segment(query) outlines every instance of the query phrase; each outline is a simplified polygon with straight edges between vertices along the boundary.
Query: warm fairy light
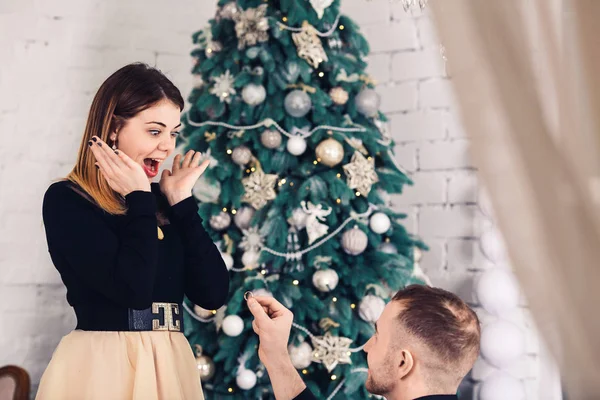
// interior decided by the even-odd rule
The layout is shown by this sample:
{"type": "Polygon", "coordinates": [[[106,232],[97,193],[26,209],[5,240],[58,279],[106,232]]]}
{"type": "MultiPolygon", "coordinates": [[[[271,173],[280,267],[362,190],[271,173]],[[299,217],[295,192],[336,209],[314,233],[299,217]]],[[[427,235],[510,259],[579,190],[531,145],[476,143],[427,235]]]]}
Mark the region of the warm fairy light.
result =
{"type": "Polygon", "coordinates": [[[293,280],[292,284],[297,286],[299,283],[299,281],[297,280],[293,280]]]}
{"type": "Polygon", "coordinates": [[[209,48],[205,51],[209,54],[213,53],[212,52],[212,49],[210,48],[209,48]]]}
{"type": "Polygon", "coordinates": [[[338,298],[337,300],[337,297],[333,297],[332,301],[335,302],[337,302],[338,298]]]}
{"type": "Polygon", "coordinates": [[[250,173],[250,169],[246,169],[246,173],[250,173]]]}
{"type": "Polygon", "coordinates": [[[369,156],[368,155],[367,160],[372,160],[372,158],[373,157],[369,156]]]}
{"type": "Polygon", "coordinates": [[[267,270],[263,269],[262,271],[261,269],[261,274],[264,275],[268,274],[267,273],[267,270]]]}
{"type": "Polygon", "coordinates": [[[227,154],[232,154],[232,150],[231,149],[227,149],[226,153],[227,151],[227,154]]]}
{"type": "Polygon", "coordinates": [[[353,309],[357,308],[356,307],[356,305],[355,304],[351,304],[350,308],[351,307],[353,309]]]}
{"type": "Polygon", "coordinates": [[[358,190],[355,194],[357,197],[361,196],[361,194],[358,190]]]}
{"type": "Polygon", "coordinates": [[[227,212],[227,208],[225,206],[222,210],[223,212],[227,212]]]}
{"type": "Polygon", "coordinates": [[[228,392],[231,393],[233,392],[233,388],[229,387],[231,388],[228,388],[228,392]]]}
{"type": "Polygon", "coordinates": [[[345,26],[344,28],[344,25],[340,25],[339,28],[340,30],[344,30],[345,26]]]}
{"type": "Polygon", "coordinates": [[[233,209],[231,210],[233,211],[231,211],[234,216],[237,212],[237,210],[233,209]]]}
{"type": "Polygon", "coordinates": [[[336,176],[339,178],[341,177],[341,174],[339,173],[338,172],[336,176]]]}
{"type": "Polygon", "coordinates": [[[314,160],[313,163],[315,165],[319,164],[318,163],[318,160],[314,160]]]}
{"type": "Polygon", "coordinates": [[[331,375],[331,380],[334,381],[338,378],[337,377],[336,375],[331,375]]]}
{"type": "Polygon", "coordinates": [[[319,72],[318,76],[321,77],[325,76],[324,75],[324,72],[320,71],[322,72],[319,72]]]}
{"type": "Polygon", "coordinates": [[[257,171],[256,170],[255,167],[252,167],[251,170],[253,172],[257,171]]]}
{"type": "Polygon", "coordinates": [[[294,183],[292,182],[290,182],[290,186],[294,186],[294,183]]]}
{"type": "Polygon", "coordinates": [[[216,315],[217,314],[217,310],[213,310],[211,311],[213,315],[216,315]]]}
{"type": "Polygon", "coordinates": [[[303,369],[302,372],[302,374],[306,375],[308,372],[306,369],[303,369]]]}
{"type": "Polygon", "coordinates": [[[337,198],[339,199],[336,199],[336,203],[339,204],[341,203],[341,199],[337,198]]]}
{"type": "Polygon", "coordinates": [[[283,22],[287,22],[288,20],[289,19],[285,16],[282,18],[283,22]]]}

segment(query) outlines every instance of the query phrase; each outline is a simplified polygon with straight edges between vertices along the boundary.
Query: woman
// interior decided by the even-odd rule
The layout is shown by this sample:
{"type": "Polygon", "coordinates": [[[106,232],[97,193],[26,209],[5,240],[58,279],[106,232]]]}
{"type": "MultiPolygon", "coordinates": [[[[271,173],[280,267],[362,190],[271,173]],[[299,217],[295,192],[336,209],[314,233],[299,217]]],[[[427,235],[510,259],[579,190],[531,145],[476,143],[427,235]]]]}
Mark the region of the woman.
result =
{"type": "Polygon", "coordinates": [[[183,334],[182,302],[184,294],[193,302],[207,309],[217,309],[225,303],[229,286],[228,272],[217,248],[203,229],[196,202],[191,195],[192,187],[207,167],[208,161],[201,163],[201,154],[193,151],[175,157],[171,170],[165,169],[158,183],[151,183],[163,161],[173,152],[184,102],[178,89],[160,72],[143,64],[131,64],[117,71],[104,82],[93,100],[76,164],[65,180],[52,184],[44,195],[43,216],[50,255],[67,289],[67,299],[77,315],[77,328],[61,340],[40,382],[37,399],[112,399],[187,399],[204,399],[193,353],[183,334]]]}

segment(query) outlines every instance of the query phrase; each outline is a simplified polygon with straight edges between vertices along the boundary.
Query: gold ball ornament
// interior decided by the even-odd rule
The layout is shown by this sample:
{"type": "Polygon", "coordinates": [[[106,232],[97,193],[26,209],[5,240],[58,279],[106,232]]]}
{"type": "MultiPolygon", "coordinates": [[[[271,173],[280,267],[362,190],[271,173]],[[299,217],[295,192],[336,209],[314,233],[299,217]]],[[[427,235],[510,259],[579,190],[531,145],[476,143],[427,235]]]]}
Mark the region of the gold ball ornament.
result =
{"type": "Polygon", "coordinates": [[[200,345],[196,345],[196,361],[201,381],[205,382],[209,380],[214,376],[215,370],[215,365],[212,359],[208,356],[202,355],[202,348],[200,345]]]}
{"type": "Polygon", "coordinates": [[[330,90],[329,95],[333,102],[338,105],[345,105],[349,98],[349,96],[348,92],[341,87],[335,87],[330,90]]]}
{"type": "Polygon", "coordinates": [[[318,161],[327,166],[332,167],[338,164],[343,160],[344,154],[344,150],[342,144],[333,138],[329,138],[319,143],[315,151],[316,156],[318,161]]]}
{"type": "Polygon", "coordinates": [[[269,129],[262,132],[261,137],[261,143],[267,148],[272,149],[276,149],[281,145],[282,141],[282,137],[280,133],[276,130],[269,129]]]}

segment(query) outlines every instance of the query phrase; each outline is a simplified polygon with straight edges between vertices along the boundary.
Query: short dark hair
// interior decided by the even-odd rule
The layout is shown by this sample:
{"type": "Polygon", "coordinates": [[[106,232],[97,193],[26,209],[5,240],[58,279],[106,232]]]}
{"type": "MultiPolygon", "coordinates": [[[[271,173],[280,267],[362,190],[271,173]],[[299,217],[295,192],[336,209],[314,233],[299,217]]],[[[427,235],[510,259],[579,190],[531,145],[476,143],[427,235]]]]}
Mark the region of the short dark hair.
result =
{"type": "Polygon", "coordinates": [[[480,339],[480,324],[476,313],[462,300],[458,296],[443,289],[420,285],[410,285],[396,293],[392,300],[401,302],[403,308],[398,316],[398,320],[404,329],[423,343],[436,354],[440,361],[446,365],[458,367],[462,376],[466,375],[471,368],[479,353],[480,339]]]}

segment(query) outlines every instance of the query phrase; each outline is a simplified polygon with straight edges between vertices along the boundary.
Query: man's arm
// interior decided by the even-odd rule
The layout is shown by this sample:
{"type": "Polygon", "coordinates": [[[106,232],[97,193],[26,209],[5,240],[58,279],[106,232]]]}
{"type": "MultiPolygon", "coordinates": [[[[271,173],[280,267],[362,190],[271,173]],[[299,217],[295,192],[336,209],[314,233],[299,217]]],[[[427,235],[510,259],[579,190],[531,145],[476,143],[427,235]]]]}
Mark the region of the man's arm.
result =
{"type": "Polygon", "coordinates": [[[307,388],[291,361],[287,349],[289,337],[293,320],[293,313],[272,297],[255,297],[251,296],[248,300],[248,306],[254,317],[253,328],[260,340],[258,355],[266,368],[271,381],[276,400],[317,400],[307,388]]]}

